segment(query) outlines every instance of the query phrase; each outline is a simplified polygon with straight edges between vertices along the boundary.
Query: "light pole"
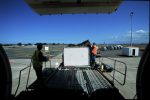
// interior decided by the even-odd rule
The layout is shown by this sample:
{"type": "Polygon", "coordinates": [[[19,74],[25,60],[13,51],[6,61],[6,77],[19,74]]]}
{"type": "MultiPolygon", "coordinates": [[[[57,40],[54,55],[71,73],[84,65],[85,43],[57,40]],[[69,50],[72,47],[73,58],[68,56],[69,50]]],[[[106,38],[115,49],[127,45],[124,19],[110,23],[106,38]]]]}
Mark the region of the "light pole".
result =
{"type": "Polygon", "coordinates": [[[131,21],[131,38],[130,45],[132,48],[132,20],[133,12],[130,13],[131,21]]]}

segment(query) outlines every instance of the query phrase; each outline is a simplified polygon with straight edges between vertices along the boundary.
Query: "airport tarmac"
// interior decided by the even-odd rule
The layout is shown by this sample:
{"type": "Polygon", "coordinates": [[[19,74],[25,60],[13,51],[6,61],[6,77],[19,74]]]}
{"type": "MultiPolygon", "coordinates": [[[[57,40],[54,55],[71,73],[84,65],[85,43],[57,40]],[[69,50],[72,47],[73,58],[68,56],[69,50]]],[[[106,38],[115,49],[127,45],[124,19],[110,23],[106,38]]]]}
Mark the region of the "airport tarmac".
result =
{"type": "MultiPolygon", "coordinates": [[[[136,93],[136,75],[139,62],[141,58],[142,57],[123,57],[119,58],[112,58],[121,61],[125,63],[126,63],[127,67],[127,71],[126,82],[124,86],[122,86],[115,81],[115,85],[119,90],[122,95],[127,99],[133,99],[136,93]]],[[[30,59],[9,59],[11,65],[12,73],[12,94],[14,94],[17,88],[18,83],[19,75],[20,70],[30,65],[31,61],[30,59]]],[[[17,93],[18,95],[21,91],[25,90],[27,80],[27,76],[29,71],[29,68],[28,68],[24,70],[21,75],[22,75],[20,82],[20,85],[17,93]]],[[[48,67],[54,67],[52,68],[58,67],[58,65],[62,62],[61,55],[59,55],[55,57],[51,60],[51,62],[49,61],[45,63],[43,63],[43,68],[48,67]]],[[[29,85],[34,81],[36,80],[36,76],[34,71],[32,67],[29,79],[29,85]]],[[[107,63],[108,64],[113,66],[113,61],[106,59],[108,58],[103,58],[103,61],[107,63]]],[[[123,79],[121,75],[116,73],[115,76],[121,83],[123,80],[123,79]]],[[[118,63],[117,65],[116,63],[116,69],[117,67],[120,71],[124,71],[124,67],[118,63]]],[[[106,75],[111,81],[112,79],[108,76],[110,75],[106,75]]],[[[99,59],[97,59],[97,62],[99,62],[99,59]]],[[[110,73],[111,74],[114,72],[110,73]]]]}
{"type": "MultiPolygon", "coordinates": [[[[116,81],[114,81],[115,88],[116,87],[117,87],[122,95],[127,99],[133,99],[136,94],[136,78],[138,66],[140,61],[141,57],[125,57],[123,58],[112,58],[120,61],[121,61],[125,63],[126,63],[127,67],[126,78],[125,85],[121,86],[123,85],[121,85],[116,81]]],[[[123,83],[123,79],[124,79],[123,75],[119,74],[120,73],[115,72],[115,77],[118,81],[119,79],[119,82],[123,83]]],[[[116,69],[124,73],[125,69],[123,64],[116,63],[116,69]]],[[[115,63],[105,58],[103,59],[104,61],[105,62],[110,65],[112,65],[115,63]]],[[[112,77],[110,77],[107,73],[103,73],[111,80],[113,80],[112,77]]],[[[110,73],[109,74],[113,75],[113,71],[110,73]]]]}

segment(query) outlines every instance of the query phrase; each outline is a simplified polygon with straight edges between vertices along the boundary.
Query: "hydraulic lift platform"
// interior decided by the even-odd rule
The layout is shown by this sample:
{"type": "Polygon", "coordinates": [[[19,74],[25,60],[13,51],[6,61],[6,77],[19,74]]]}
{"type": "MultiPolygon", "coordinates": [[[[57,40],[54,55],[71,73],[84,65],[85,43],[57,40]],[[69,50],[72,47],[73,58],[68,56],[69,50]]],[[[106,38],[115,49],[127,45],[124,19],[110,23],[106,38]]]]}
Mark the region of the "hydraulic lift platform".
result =
{"type": "Polygon", "coordinates": [[[119,90],[112,85],[98,70],[84,69],[58,69],[50,68],[46,68],[43,70],[43,74],[44,86],[39,86],[36,81],[31,84],[27,89],[28,90],[21,93],[16,97],[18,98],[23,97],[20,99],[37,98],[41,98],[39,99],[48,98],[56,98],[69,99],[74,98],[79,99],[95,99],[99,98],[106,99],[124,99],[119,92],[119,90]]]}

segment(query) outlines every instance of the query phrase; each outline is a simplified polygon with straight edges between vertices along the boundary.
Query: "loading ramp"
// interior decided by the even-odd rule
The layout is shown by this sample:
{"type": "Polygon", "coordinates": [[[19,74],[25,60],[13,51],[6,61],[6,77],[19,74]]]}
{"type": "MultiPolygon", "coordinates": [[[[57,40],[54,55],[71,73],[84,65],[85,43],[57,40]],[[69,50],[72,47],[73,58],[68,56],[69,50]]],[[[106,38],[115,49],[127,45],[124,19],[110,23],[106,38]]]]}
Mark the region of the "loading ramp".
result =
{"type": "Polygon", "coordinates": [[[80,99],[78,98],[89,99],[97,98],[108,99],[124,99],[120,94],[118,89],[113,86],[98,70],[84,69],[63,69],[45,68],[43,71],[43,79],[45,80],[44,83],[46,85],[42,86],[38,86],[36,81],[32,83],[32,84],[28,86],[26,91],[21,92],[16,98],[17,99],[23,99],[34,98],[32,99],[39,98],[41,99],[46,98],[59,98],[66,99],[75,98],[80,99]]]}
{"type": "MultiPolygon", "coordinates": [[[[15,95],[16,95],[20,84],[20,76],[22,71],[28,68],[29,68],[28,78],[27,79],[26,90],[21,92],[18,96],[16,96],[16,99],[32,99],[39,98],[37,99],[50,98],[57,98],[68,99],[73,98],[82,99],[80,98],[87,99],[95,99],[99,98],[104,99],[124,99],[124,97],[120,94],[118,89],[114,86],[114,80],[122,85],[126,84],[125,83],[126,75],[126,70],[127,68],[125,63],[120,61],[109,58],[106,58],[113,61],[114,63],[112,75],[113,80],[112,81],[107,78],[100,69],[92,69],[90,65],[89,64],[89,59],[88,48],[83,48],[79,47],[81,48],[65,48],[64,50],[63,57],[64,57],[58,68],[51,67],[51,63],[49,68],[46,68],[46,64],[44,69],[43,70],[43,84],[41,85],[37,84],[37,80],[28,86],[28,82],[32,65],[32,60],[29,66],[25,68],[20,71],[18,86],[16,90],[15,95]],[[125,69],[123,73],[116,69],[116,63],[121,63],[123,64],[125,69]],[[124,76],[123,77],[123,83],[120,83],[115,77],[115,72],[117,72],[124,76]],[[79,58],[86,58],[84,59],[77,59],[79,58]],[[79,52],[80,50],[85,52],[79,52]]],[[[102,61],[99,57],[99,65],[101,61],[103,64],[103,58],[102,61]]],[[[52,59],[49,61],[51,62],[52,59]]]]}

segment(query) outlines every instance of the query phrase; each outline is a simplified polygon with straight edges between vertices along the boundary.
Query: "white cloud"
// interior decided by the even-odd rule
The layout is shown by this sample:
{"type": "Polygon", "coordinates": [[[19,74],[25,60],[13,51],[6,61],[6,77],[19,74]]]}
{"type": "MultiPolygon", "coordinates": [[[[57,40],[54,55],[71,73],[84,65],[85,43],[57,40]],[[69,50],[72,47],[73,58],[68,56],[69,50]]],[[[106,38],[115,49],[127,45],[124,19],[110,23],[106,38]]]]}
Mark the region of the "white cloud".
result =
{"type": "MultiPolygon", "coordinates": [[[[135,43],[148,43],[149,41],[149,31],[144,30],[140,29],[140,30],[133,31],[132,34],[132,42],[135,43]]],[[[116,36],[118,35],[112,36],[110,36],[110,40],[113,42],[120,43],[130,43],[131,41],[131,31],[126,32],[128,33],[123,33],[122,35],[116,36]]]]}
{"type": "MultiPolygon", "coordinates": [[[[141,29],[139,30],[133,31],[132,34],[132,42],[135,43],[148,43],[149,41],[149,31],[146,31],[141,29]]],[[[126,33],[125,33],[121,36],[113,36],[110,38],[114,41],[117,41],[121,43],[130,43],[131,41],[131,31],[130,31],[126,33]]]]}
{"type": "Polygon", "coordinates": [[[141,34],[145,33],[143,34],[147,33],[147,32],[141,29],[142,30],[138,30],[134,33],[138,33],[137,34],[139,33],[141,34]]]}
{"type": "MultiPolygon", "coordinates": [[[[144,30],[136,30],[138,31],[133,31],[132,34],[133,37],[139,37],[145,35],[147,36],[149,32],[144,30]]],[[[129,33],[126,33],[126,37],[130,37],[131,35],[131,31],[127,32],[129,33]]]]}
{"type": "MultiPolygon", "coordinates": [[[[149,31],[147,31],[140,29],[141,30],[133,31],[132,34],[133,43],[148,43],[149,41],[149,31]]],[[[124,36],[126,39],[126,40],[130,41],[131,37],[131,31],[129,32],[124,36]]]]}

